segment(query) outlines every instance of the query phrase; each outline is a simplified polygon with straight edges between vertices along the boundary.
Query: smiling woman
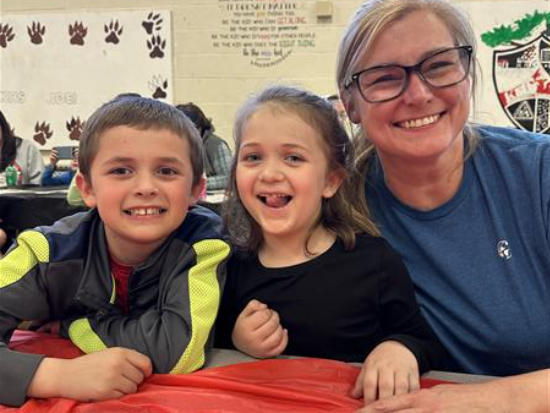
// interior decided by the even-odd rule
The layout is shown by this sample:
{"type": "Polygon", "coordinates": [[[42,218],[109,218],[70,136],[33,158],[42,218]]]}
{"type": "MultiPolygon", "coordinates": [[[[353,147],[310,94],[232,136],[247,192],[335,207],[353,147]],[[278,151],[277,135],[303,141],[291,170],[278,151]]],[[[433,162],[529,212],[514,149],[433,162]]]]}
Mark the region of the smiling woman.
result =
{"type": "Polygon", "coordinates": [[[457,6],[447,0],[370,0],[361,5],[343,35],[339,50],[337,76],[340,93],[350,119],[358,125],[358,165],[366,180],[360,187],[382,233],[403,256],[414,283],[418,300],[432,328],[450,353],[449,370],[488,375],[519,375],[491,384],[473,388],[437,389],[427,395],[411,396],[368,406],[364,411],[390,412],[415,407],[440,406],[433,411],[446,411],[456,404],[459,411],[474,411],[474,405],[491,412],[512,411],[540,412],[550,410],[544,388],[550,373],[550,328],[545,311],[550,300],[550,142],[542,136],[510,129],[469,124],[470,104],[476,81],[476,51],[475,38],[467,18],[457,6]],[[516,391],[524,392],[521,397],[509,397],[516,391]]]}

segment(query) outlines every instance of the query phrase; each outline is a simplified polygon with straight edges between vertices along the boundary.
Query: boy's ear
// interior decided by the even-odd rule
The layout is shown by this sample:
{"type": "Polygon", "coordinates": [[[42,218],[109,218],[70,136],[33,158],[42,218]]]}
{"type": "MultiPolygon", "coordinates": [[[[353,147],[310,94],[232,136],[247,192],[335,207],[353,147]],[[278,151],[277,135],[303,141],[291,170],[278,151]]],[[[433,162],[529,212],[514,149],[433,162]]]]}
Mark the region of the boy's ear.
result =
{"type": "Polygon", "coordinates": [[[322,193],[323,198],[331,198],[336,193],[346,176],[346,172],[342,169],[340,169],[329,172],[325,185],[325,187],[322,193]]]}
{"type": "Polygon", "coordinates": [[[353,93],[351,88],[347,88],[345,89],[341,89],[340,92],[341,100],[345,108],[347,114],[350,121],[355,124],[359,124],[361,120],[356,107],[355,97],[353,93]]]}
{"type": "Polygon", "coordinates": [[[198,183],[192,188],[189,202],[189,206],[190,206],[194,205],[206,195],[206,178],[203,174],[200,179],[198,183]]]}
{"type": "Polygon", "coordinates": [[[89,208],[94,208],[97,204],[94,192],[91,184],[88,183],[86,179],[82,176],[80,172],[78,172],[75,177],[77,186],[84,202],[89,208]]]}

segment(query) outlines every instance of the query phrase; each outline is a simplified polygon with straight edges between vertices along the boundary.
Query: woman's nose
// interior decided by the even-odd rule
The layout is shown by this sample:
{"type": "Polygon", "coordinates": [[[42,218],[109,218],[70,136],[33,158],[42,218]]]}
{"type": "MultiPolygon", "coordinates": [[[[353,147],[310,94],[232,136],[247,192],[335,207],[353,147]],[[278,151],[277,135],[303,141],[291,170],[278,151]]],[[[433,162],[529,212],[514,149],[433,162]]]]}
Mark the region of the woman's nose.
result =
{"type": "Polygon", "coordinates": [[[423,104],[430,101],[433,97],[433,95],[431,87],[423,81],[417,73],[411,73],[410,75],[409,82],[405,91],[403,94],[403,99],[406,104],[411,105],[416,105],[423,104]]]}

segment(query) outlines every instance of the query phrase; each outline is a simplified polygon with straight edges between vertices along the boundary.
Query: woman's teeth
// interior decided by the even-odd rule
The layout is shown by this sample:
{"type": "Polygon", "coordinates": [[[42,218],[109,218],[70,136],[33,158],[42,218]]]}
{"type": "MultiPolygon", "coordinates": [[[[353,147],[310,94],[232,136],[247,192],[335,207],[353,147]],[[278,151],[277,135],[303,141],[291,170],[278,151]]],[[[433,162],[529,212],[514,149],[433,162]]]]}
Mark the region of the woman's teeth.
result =
{"type": "Polygon", "coordinates": [[[433,115],[422,118],[404,121],[398,123],[398,126],[407,129],[412,129],[417,128],[435,123],[440,117],[442,115],[438,114],[437,115],[433,115]]]}

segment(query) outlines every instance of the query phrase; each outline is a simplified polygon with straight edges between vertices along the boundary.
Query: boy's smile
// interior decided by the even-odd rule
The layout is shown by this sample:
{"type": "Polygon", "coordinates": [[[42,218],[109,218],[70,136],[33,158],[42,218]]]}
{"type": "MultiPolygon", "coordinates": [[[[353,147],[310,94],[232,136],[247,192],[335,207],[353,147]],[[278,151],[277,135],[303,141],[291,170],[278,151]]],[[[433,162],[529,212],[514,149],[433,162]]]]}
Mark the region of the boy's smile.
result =
{"type": "Polygon", "coordinates": [[[118,126],[104,132],[101,136],[98,150],[91,167],[90,185],[81,178],[79,184],[84,200],[88,206],[97,208],[105,227],[105,234],[111,255],[120,263],[130,265],[139,264],[157,248],[183,221],[190,206],[196,203],[202,185],[192,188],[193,176],[187,140],[166,129],[157,130],[153,129],[142,130],[124,126],[118,126]]]}

